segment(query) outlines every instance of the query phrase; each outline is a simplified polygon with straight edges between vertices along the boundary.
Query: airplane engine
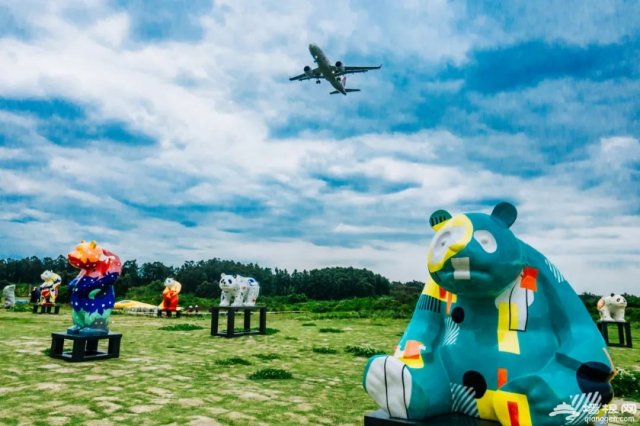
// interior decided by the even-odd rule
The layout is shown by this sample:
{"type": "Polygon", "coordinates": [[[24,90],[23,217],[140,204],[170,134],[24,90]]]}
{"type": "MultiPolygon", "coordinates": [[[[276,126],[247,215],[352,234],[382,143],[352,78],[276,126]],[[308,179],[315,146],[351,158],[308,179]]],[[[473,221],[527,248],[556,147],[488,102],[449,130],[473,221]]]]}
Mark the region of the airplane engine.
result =
{"type": "Polygon", "coordinates": [[[312,77],[314,76],[312,71],[311,67],[307,65],[307,66],[304,67],[304,72],[307,76],[312,77]]]}
{"type": "Polygon", "coordinates": [[[338,70],[342,72],[343,70],[344,72],[344,67],[342,62],[341,61],[337,61],[335,64],[335,66],[338,70]]]}

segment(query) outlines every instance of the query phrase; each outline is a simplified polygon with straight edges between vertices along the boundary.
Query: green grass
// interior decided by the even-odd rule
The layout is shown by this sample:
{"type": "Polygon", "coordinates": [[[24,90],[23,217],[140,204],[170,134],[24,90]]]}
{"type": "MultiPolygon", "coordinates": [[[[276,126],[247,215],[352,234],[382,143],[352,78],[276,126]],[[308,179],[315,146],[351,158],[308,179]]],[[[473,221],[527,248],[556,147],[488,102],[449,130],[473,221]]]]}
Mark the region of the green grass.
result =
{"type": "MultiPolygon", "coordinates": [[[[364,344],[371,342],[392,352],[397,339],[393,334],[406,326],[406,320],[389,320],[386,327],[372,327],[369,319],[314,320],[318,327],[303,326],[296,318],[299,314],[268,314],[267,326],[280,332],[268,335],[254,335],[228,339],[210,336],[210,317],[190,318],[188,322],[205,328],[187,331],[169,332],[158,329],[168,325],[166,318],[138,315],[118,315],[111,318],[111,331],[123,333],[120,358],[96,362],[72,363],[50,358],[42,352],[51,346],[51,333],[63,331],[71,325],[70,311],[64,307],[59,315],[34,315],[30,313],[0,311],[0,425],[84,425],[108,418],[110,424],[124,425],[187,424],[192,423],[234,425],[297,425],[304,423],[322,425],[361,425],[364,414],[378,409],[375,403],[363,390],[361,382],[366,360],[341,352],[329,356],[310,351],[311,346],[341,348],[349,344],[364,344]],[[289,372],[293,377],[286,380],[250,380],[248,376],[267,368],[289,372]],[[319,327],[349,330],[344,333],[318,333],[319,327]],[[45,405],[34,404],[34,399],[50,401],[45,405]]],[[[98,349],[105,350],[103,342],[98,349]]],[[[67,340],[65,350],[71,346],[67,340]]]]}
{"type": "MultiPolygon", "coordinates": [[[[64,331],[71,324],[70,311],[64,307],[60,315],[34,315],[29,312],[0,311],[0,425],[58,425],[62,426],[92,424],[142,425],[173,424],[181,426],[191,424],[256,425],[362,425],[364,414],[376,410],[377,406],[362,388],[362,374],[368,358],[343,351],[347,347],[371,347],[391,354],[409,320],[375,318],[313,319],[317,327],[304,326],[293,314],[268,314],[268,325],[281,332],[269,335],[254,335],[228,339],[209,336],[210,317],[190,318],[189,322],[204,328],[181,332],[168,333],[158,329],[168,323],[165,318],[137,315],[112,316],[111,330],[123,334],[120,358],[96,362],[72,363],[50,358],[44,352],[51,346],[51,332],[64,331]],[[291,373],[289,380],[251,380],[249,376],[267,368],[291,373]],[[321,328],[340,330],[344,333],[318,333],[321,328]],[[44,405],[33,401],[48,401],[44,405]]],[[[611,355],[617,367],[640,370],[640,328],[633,328],[635,349],[611,348],[611,355]]],[[[71,349],[68,341],[64,349],[71,349]]]]}
{"type": "Polygon", "coordinates": [[[168,331],[186,331],[199,330],[204,328],[203,326],[195,324],[188,323],[184,323],[182,324],[178,324],[160,327],[159,330],[168,331]]]}

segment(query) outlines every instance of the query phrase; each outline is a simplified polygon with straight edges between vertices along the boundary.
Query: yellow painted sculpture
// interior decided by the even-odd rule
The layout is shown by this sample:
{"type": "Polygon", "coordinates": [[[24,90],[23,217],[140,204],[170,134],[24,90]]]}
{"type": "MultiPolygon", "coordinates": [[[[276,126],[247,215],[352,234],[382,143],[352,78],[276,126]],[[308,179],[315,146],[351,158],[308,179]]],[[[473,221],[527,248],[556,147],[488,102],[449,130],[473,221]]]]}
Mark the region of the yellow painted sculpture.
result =
{"type": "Polygon", "coordinates": [[[49,270],[45,270],[41,275],[43,282],[40,286],[40,295],[39,304],[45,306],[50,306],[55,305],[56,299],[58,295],[58,288],[62,281],[61,277],[57,274],[49,270]]]}

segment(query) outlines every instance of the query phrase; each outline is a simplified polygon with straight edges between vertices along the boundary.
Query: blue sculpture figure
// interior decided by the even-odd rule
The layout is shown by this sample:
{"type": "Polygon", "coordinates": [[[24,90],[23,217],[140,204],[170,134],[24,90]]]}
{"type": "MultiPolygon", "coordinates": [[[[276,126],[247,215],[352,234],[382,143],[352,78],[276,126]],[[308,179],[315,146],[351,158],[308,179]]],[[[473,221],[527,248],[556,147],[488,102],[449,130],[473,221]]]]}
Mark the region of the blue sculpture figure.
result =
{"type": "Polygon", "coordinates": [[[499,203],[490,215],[477,213],[462,214],[452,217],[448,212],[440,210],[431,215],[430,224],[436,232],[428,251],[429,278],[419,299],[412,318],[393,356],[375,356],[370,359],[364,372],[363,385],[372,398],[392,417],[420,420],[452,412],[499,422],[504,425],[549,425],[578,424],[595,415],[613,396],[610,380],[615,372],[605,344],[586,309],[559,270],[540,253],[514,236],[510,228],[517,216],[516,208],[508,203],[499,203]]]}
{"type": "Polygon", "coordinates": [[[90,335],[107,335],[109,331],[108,327],[109,317],[115,303],[115,294],[113,286],[121,272],[122,265],[118,256],[100,247],[93,241],[87,243],[83,241],[68,255],[69,264],[82,270],[70,283],[69,288],[71,295],[71,301],[73,326],[67,330],[68,334],[90,335]]]}

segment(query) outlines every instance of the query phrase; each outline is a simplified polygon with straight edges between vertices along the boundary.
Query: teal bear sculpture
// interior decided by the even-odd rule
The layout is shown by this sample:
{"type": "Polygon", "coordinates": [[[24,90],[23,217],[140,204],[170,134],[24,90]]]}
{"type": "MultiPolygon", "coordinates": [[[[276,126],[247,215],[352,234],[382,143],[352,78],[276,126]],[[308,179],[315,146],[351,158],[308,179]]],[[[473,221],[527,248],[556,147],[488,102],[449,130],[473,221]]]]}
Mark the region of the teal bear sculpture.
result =
{"type": "Polygon", "coordinates": [[[605,343],[585,307],[559,270],[542,254],[516,237],[509,228],[516,221],[517,209],[509,203],[499,203],[490,214],[471,213],[452,216],[442,209],[431,215],[430,224],[436,232],[428,251],[429,278],[419,299],[411,320],[393,356],[375,356],[369,359],[363,378],[364,389],[391,417],[420,420],[448,413],[456,413],[515,426],[580,424],[596,415],[602,405],[611,401],[613,394],[610,384],[614,368],[605,343]]]}

